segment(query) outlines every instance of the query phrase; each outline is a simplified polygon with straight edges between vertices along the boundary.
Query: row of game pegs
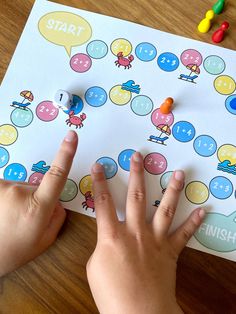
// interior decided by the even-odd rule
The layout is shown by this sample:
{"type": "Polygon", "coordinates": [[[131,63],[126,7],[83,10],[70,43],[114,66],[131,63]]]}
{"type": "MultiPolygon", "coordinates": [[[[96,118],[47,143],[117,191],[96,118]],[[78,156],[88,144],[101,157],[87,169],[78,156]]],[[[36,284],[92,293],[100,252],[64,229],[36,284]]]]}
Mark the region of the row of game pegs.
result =
{"type": "MultiPolygon", "coordinates": [[[[203,33],[207,33],[210,30],[211,26],[211,21],[214,18],[215,14],[219,14],[223,11],[225,3],[225,0],[219,0],[213,5],[212,10],[208,10],[206,14],[204,19],[199,23],[198,28],[199,32],[203,33]]],[[[221,24],[220,28],[215,31],[212,36],[212,41],[215,43],[220,43],[224,38],[225,31],[229,28],[229,23],[226,21],[225,21],[221,24]]]]}
{"type": "MultiPolygon", "coordinates": [[[[53,105],[59,109],[65,110],[69,110],[71,107],[73,103],[72,104],[73,95],[70,93],[64,90],[60,90],[62,89],[58,90],[54,96],[53,103],[53,105]]],[[[164,103],[160,106],[160,110],[162,114],[168,114],[172,111],[174,99],[170,97],[169,97],[165,99],[164,103]]]]}

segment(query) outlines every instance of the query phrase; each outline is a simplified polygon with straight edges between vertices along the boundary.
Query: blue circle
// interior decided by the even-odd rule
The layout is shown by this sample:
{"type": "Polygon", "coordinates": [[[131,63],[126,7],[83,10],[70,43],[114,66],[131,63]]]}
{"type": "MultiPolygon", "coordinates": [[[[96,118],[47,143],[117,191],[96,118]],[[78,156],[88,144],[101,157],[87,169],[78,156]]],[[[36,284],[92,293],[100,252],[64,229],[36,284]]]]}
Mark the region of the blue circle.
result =
{"type": "Polygon", "coordinates": [[[207,157],[211,156],[216,152],[217,148],[217,144],[215,140],[210,136],[206,135],[199,135],[194,141],[193,146],[195,150],[200,156],[207,157]]]}
{"type": "Polygon", "coordinates": [[[135,152],[135,150],[131,149],[125,149],[127,150],[123,150],[119,155],[118,158],[118,162],[120,166],[123,170],[128,171],[130,170],[130,163],[131,157],[135,152]]]}
{"type": "Polygon", "coordinates": [[[225,103],[226,109],[231,113],[235,115],[236,115],[236,94],[230,96],[226,99],[225,103]]]}
{"type": "Polygon", "coordinates": [[[138,45],[135,50],[135,53],[138,59],[145,62],[151,61],[156,58],[157,52],[156,47],[151,44],[152,43],[143,42],[138,45]]]}
{"type": "Polygon", "coordinates": [[[91,106],[95,107],[99,107],[105,104],[107,100],[107,95],[106,91],[102,88],[97,86],[95,86],[88,89],[85,94],[85,99],[87,103],[91,106]]]}
{"type": "Polygon", "coordinates": [[[87,46],[86,50],[88,55],[92,58],[96,59],[100,59],[106,56],[108,52],[108,47],[105,42],[104,42],[101,40],[93,40],[95,41],[91,41],[87,46]]]}
{"type": "Polygon", "coordinates": [[[25,180],[27,177],[27,172],[25,168],[22,164],[16,163],[12,163],[5,168],[4,173],[3,175],[5,180],[18,181],[25,181],[25,180]]]}
{"type": "Polygon", "coordinates": [[[178,67],[179,65],[179,61],[178,57],[174,54],[169,52],[164,52],[166,53],[163,53],[158,57],[157,62],[158,66],[164,71],[169,72],[175,71],[178,67]]]}
{"type": "Polygon", "coordinates": [[[28,108],[24,109],[17,108],[13,110],[10,117],[13,124],[18,127],[22,127],[21,128],[29,126],[33,120],[33,118],[34,116],[32,111],[28,108]]]}
{"type": "Polygon", "coordinates": [[[65,110],[63,111],[67,114],[69,114],[70,111],[74,111],[74,115],[75,115],[79,114],[82,110],[84,105],[83,104],[83,103],[82,99],[78,96],[77,95],[73,95],[72,104],[72,105],[69,110],[65,110]]]}
{"type": "Polygon", "coordinates": [[[108,157],[100,157],[96,162],[96,163],[100,163],[103,166],[106,178],[107,179],[109,179],[115,176],[118,170],[118,168],[117,164],[112,158],[108,157]]]}
{"type": "Polygon", "coordinates": [[[153,109],[153,105],[154,107],[152,100],[147,96],[143,95],[139,95],[135,97],[134,97],[131,102],[131,108],[134,113],[140,116],[144,116],[149,114],[153,109]]]}
{"type": "Polygon", "coordinates": [[[0,168],[4,167],[9,161],[9,160],[10,157],[8,152],[5,148],[1,147],[0,148],[0,168]]]}
{"type": "Polygon", "coordinates": [[[172,133],[175,139],[181,142],[188,142],[192,140],[194,138],[195,134],[195,130],[194,126],[190,123],[186,121],[180,121],[176,123],[175,123],[172,129],[172,133]]]}
{"type": "Polygon", "coordinates": [[[213,178],[210,183],[209,186],[211,194],[215,197],[219,199],[226,199],[230,197],[232,195],[233,191],[233,186],[230,180],[225,177],[221,176],[216,176],[218,177],[213,178]]]}

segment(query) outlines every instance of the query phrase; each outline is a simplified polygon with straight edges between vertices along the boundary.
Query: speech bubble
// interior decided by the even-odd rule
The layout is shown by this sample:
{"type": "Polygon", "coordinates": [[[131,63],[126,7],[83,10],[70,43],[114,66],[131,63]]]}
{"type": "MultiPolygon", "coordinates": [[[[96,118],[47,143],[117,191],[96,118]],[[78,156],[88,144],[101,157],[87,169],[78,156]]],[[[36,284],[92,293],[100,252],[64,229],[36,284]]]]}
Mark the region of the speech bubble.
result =
{"type": "Polygon", "coordinates": [[[210,249],[221,252],[230,252],[236,250],[236,211],[228,216],[218,213],[210,213],[206,214],[206,218],[194,235],[197,240],[204,246],[210,249]]]}
{"type": "Polygon", "coordinates": [[[81,45],[87,42],[91,38],[92,34],[92,29],[89,23],[85,19],[78,15],[72,13],[61,11],[56,12],[51,12],[41,17],[38,24],[39,31],[44,38],[50,42],[60,46],[63,46],[66,50],[69,56],[71,55],[71,51],[72,47],[81,45]]]}

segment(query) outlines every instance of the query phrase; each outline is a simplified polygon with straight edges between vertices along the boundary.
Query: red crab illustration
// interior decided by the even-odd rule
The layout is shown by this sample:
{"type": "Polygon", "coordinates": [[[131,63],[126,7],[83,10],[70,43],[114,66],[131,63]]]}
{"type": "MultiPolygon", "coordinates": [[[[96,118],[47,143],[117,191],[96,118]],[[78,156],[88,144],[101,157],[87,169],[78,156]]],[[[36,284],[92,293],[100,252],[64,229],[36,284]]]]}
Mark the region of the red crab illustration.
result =
{"type": "Polygon", "coordinates": [[[132,67],[131,63],[134,59],[133,55],[128,56],[128,58],[127,58],[123,56],[123,52],[119,52],[117,55],[118,59],[115,62],[115,63],[118,67],[123,66],[124,66],[124,69],[128,68],[128,69],[132,67]]]}
{"type": "Polygon", "coordinates": [[[70,111],[69,114],[69,119],[66,120],[67,125],[72,126],[70,125],[75,125],[77,130],[78,126],[79,128],[83,127],[83,125],[82,120],[83,122],[86,118],[86,114],[84,113],[81,114],[80,117],[74,115],[74,111],[70,111]]]}
{"type": "Polygon", "coordinates": [[[90,191],[89,191],[85,193],[85,200],[86,201],[82,202],[83,209],[84,208],[87,210],[89,208],[93,209],[93,213],[95,209],[94,206],[94,199],[90,191]]]}

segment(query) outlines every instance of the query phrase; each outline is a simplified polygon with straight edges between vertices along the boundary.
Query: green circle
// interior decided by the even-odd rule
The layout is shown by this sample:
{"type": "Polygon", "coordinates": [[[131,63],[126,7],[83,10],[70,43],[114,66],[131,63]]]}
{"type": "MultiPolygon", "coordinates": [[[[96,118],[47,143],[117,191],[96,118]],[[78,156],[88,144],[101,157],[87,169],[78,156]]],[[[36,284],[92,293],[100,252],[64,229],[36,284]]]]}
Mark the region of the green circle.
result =
{"type": "Polygon", "coordinates": [[[68,179],[66,183],[62,193],[61,192],[60,200],[63,202],[67,202],[71,201],[76,197],[78,193],[78,189],[77,185],[73,180],[69,179],[68,179]]]}

